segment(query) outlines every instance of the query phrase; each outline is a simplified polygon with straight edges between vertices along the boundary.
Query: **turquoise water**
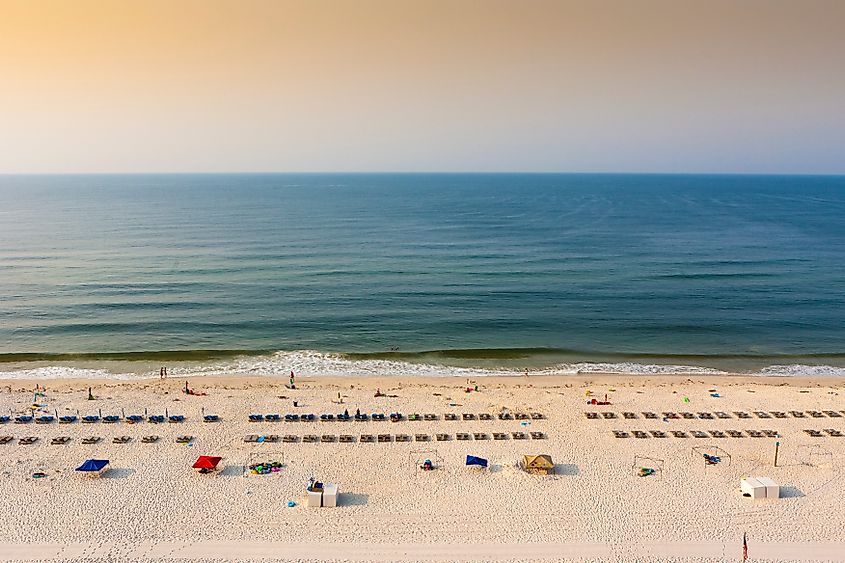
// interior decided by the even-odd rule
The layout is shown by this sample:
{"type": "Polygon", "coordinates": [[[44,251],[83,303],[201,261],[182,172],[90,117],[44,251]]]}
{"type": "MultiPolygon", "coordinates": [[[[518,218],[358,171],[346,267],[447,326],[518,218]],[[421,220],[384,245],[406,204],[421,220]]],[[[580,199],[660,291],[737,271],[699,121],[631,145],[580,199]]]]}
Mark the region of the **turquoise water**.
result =
{"type": "Polygon", "coordinates": [[[566,371],[583,363],[637,366],[674,365],[752,371],[776,365],[797,373],[811,366],[845,367],[845,177],[681,176],[619,175],[339,174],[301,175],[0,176],[0,360],[18,368],[102,361],[190,362],[196,369],[285,370],[356,372],[375,364],[401,371],[417,364],[475,367],[491,371],[525,368],[566,371]]]}

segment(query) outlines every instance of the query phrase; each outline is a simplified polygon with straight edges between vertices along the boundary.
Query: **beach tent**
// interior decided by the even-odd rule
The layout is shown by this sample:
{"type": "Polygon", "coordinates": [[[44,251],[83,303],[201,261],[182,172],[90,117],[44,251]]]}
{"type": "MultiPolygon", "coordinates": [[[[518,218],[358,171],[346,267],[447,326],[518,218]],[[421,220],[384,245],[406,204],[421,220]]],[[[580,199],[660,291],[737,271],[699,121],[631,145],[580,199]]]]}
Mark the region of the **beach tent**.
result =
{"type": "Polygon", "coordinates": [[[104,472],[106,467],[109,464],[109,460],[104,460],[88,459],[80,466],[75,470],[77,471],[85,473],[94,475],[95,474],[99,476],[104,472]]]}
{"type": "Polygon", "coordinates": [[[200,456],[197,461],[193,464],[192,468],[208,471],[215,469],[222,458],[213,456],[200,456]]]}
{"type": "Polygon", "coordinates": [[[466,455],[466,466],[476,466],[484,468],[488,468],[488,463],[487,459],[470,455],[466,455]]]}
{"type": "Polygon", "coordinates": [[[540,475],[548,475],[554,472],[554,464],[550,455],[542,454],[540,455],[524,455],[522,467],[525,472],[540,475]]]}
{"type": "Polygon", "coordinates": [[[741,480],[741,491],[743,495],[754,499],[763,498],[779,498],[779,487],[772,479],[765,477],[746,477],[741,480]]]}

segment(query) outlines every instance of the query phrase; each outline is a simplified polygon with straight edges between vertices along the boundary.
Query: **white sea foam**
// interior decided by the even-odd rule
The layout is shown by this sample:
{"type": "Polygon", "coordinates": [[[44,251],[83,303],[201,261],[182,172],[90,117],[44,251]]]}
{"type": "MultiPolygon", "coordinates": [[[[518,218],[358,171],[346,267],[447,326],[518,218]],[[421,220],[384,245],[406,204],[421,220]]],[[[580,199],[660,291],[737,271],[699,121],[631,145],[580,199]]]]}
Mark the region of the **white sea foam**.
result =
{"type": "MultiPolygon", "coordinates": [[[[524,374],[524,368],[497,367],[466,367],[381,359],[351,359],[343,355],[306,350],[287,352],[278,352],[263,356],[244,356],[225,361],[211,361],[204,363],[177,363],[170,368],[171,376],[230,376],[243,375],[287,377],[292,370],[299,376],[347,376],[352,377],[385,376],[429,377],[444,376],[475,377],[514,376],[524,374]]],[[[726,375],[730,372],[704,366],[635,363],[631,362],[609,363],[566,363],[530,370],[531,375],[569,375],[602,373],[644,375],[726,375]]],[[[85,368],[68,365],[59,365],[0,372],[0,379],[104,379],[127,380],[158,377],[158,370],[150,371],[139,363],[138,370],[118,373],[104,369],[85,368]]],[[[772,365],[749,375],[770,376],[845,376],[845,367],[806,365],[772,365]]],[[[125,363],[121,363],[121,370],[133,370],[125,363]]]]}
{"type": "Polygon", "coordinates": [[[797,364],[793,365],[774,365],[766,367],[760,371],[760,375],[769,376],[841,376],[845,377],[845,367],[840,367],[824,365],[802,365],[797,364]]]}

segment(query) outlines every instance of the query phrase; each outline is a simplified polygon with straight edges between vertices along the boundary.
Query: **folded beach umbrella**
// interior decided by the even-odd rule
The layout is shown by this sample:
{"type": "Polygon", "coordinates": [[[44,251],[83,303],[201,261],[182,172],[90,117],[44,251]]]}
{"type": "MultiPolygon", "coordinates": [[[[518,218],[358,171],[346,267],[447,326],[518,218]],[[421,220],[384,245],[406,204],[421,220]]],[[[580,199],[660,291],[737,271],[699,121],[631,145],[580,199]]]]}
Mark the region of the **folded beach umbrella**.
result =
{"type": "Polygon", "coordinates": [[[466,460],[466,466],[478,466],[484,468],[488,467],[488,463],[487,459],[482,458],[470,455],[467,455],[466,460]]]}
{"type": "Polygon", "coordinates": [[[191,466],[196,469],[209,469],[207,470],[215,469],[218,464],[222,458],[213,456],[200,456],[196,462],[191,466]]]}
{"type": "Polygon", "coordinates": [[[87,459],[80,467],[76,468],[76,471],[87,472],[98,472],[102,470],[105,466],[109,464],[109,460],[103,460],[87,459]]]}

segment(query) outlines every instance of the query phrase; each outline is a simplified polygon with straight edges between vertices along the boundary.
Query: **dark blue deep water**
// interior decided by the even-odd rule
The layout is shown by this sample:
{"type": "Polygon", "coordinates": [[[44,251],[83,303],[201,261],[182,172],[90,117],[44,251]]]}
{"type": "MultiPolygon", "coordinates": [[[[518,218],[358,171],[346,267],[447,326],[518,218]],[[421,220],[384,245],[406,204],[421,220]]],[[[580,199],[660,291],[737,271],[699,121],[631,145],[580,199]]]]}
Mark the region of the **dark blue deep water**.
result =
{"type": "Polygon", "coordinates": [[[551,367],[580,362],[668,364],[756,370],[771,366],[845,365],[845,177],[613,175],[340,174],[336,175],[236,175],[0,176],[0,357],[7,362],[164,358],[201,361],[246,355],[263,358],[274,351],[340,353],[353,362],[378,360],[470,366],[551,367]]]}

